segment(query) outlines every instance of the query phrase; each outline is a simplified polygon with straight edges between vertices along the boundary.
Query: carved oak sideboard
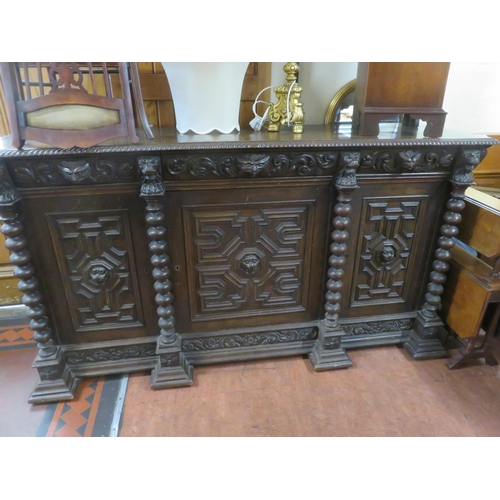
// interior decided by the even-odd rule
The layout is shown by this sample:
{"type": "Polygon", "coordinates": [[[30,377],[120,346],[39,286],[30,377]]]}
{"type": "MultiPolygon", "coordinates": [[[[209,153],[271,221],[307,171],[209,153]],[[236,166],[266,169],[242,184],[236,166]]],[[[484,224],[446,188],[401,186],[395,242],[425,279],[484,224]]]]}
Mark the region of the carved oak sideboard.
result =
{"type": "Polygon", "coordinates": [[[197,136],[177,136],[171,129],[157,132],[158,138],[130,145],[118,142],[87,149],[62,150],[42,148],[0,149],[0,212],[2,229],[39,349],[34,365],[40,379],[28,401],[38,403],[72,399],[81,377],[152,369],[151,386],[155,389],[190,385],[195,365],[287,355],[308,355],[316,371],[351,367],[348,349],[400,343],[416,359],[448,356],[442,342],[442,322],[438,313],[453,240],[457,234],[465,189],[473,183],[472,172],[495,141],[488,138],[405,138],[392,134],[387,138],[358,138],[321,127],[308,127],[303,135],[293,137],[292,132],[197,136]]]}

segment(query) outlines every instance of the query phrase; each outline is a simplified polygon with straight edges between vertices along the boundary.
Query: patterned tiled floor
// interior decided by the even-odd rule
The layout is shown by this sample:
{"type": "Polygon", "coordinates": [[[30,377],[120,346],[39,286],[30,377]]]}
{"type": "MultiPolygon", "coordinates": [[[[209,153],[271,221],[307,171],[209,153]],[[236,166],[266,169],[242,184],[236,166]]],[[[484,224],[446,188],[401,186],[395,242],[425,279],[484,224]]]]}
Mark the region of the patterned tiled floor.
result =
{"type": "Polygon", "coordinates": [[[36,344],[33,338],[33,332],[25,325],[18,326],[12,326],[0,327],[0,349],[8,349],[20,347],[26,347],[35,346],[36,344]]]}
{"type": "Polygon", "coordinates": [[[45,405],[31,406],[26,402],[37,379],[36,370],[32,369],[31,365],[36,356],[37,351],[32,332],[24,325],[0,327],[0,436],[76,437],[109,436],[117,430],[112,427],[117,411],[121,411],[120,393],[126,380],[124,376],[112,376],[82,379],[73,401],[56,403],[45,405]]]}

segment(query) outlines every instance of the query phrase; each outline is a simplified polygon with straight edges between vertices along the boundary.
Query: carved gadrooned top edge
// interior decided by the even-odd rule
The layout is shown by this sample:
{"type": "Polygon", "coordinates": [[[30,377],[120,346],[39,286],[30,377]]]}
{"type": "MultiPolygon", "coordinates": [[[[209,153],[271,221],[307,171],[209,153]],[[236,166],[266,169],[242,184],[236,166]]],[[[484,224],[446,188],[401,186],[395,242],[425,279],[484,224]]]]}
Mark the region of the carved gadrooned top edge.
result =
{"type": "Polygon", "coordinates": [[[6,158],[73,155],[128,153],[144,153],[185,151],[222,150],[267,149],[294,149],[298,148],[305,149],[316,149],[323,148],[346,149],[376,147],[392,148],[403,147],[448,146],[483,146],[500,145],[500,141],[492,138],[470,139],[427,139],[392,140],[357,139],[332,141],[302,141],[304,140],[259,142],[247,141],[238,142],[198,143],[167,143],[151,145],[140,145],[98,146],[86,148],[56,149],[58,148],[15,150],[0,150],[0,158],[6,158]]]}

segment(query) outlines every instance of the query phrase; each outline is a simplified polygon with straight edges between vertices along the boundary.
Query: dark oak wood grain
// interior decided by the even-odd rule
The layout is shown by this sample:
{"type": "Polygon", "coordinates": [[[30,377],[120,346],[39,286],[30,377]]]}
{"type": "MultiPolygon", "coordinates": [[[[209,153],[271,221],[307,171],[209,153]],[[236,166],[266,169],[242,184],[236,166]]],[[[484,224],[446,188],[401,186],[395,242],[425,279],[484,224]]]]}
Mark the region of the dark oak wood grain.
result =
{"type": "MultiPolygon", "coordinates": [[[[191,385],[194,365],[308,353],[316,371],[350,367],[347,349],[401,343],[418,359],[447,356],[439,334],[444,325],[437,312],[448,266],[450,239],[458,233],[461,196],[473,181],[472,171],[495,140],[481,137],[405,138],[395,131],[371,140],[337,128],[311,127],[299,138],[285,130],[275,135],[260,132],[210,136],[180,135],[169,129],[160,131],[155,139],[142,138],[136,145],[119,139],[98,147],[70,149],[34,148],[27,143],[24,150],[1,147],[0,211],[5,219],[22,221],[26,244],[39,280],[39,302],[46,301],[45,321],[52,326],[52,343],[40,345],[41,351],[54,350],[46,359],[40,354],[35,364],[43,381],[29,400],[36,403],[71,398],[80,377],[152,369],[151,387],[155,389],[191,385]]],[[[22,248],[21,240],[10,249],[22,248]]]]}

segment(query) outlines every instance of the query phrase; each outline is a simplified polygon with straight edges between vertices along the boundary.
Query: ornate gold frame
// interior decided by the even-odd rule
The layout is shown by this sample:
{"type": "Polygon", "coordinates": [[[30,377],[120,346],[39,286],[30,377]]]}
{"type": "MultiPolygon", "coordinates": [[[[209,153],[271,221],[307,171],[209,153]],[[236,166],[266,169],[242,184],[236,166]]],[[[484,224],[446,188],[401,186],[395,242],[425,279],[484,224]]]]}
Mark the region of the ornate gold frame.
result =
{"type": "Polygon", "coordinates": [[[356,79],[353,79],[342,87],[334,96],[331,101],[326,112],[324,122],[327,125],[331,123],[344,99],[351,93],[355,91],[356,85],[356,79]]]}

